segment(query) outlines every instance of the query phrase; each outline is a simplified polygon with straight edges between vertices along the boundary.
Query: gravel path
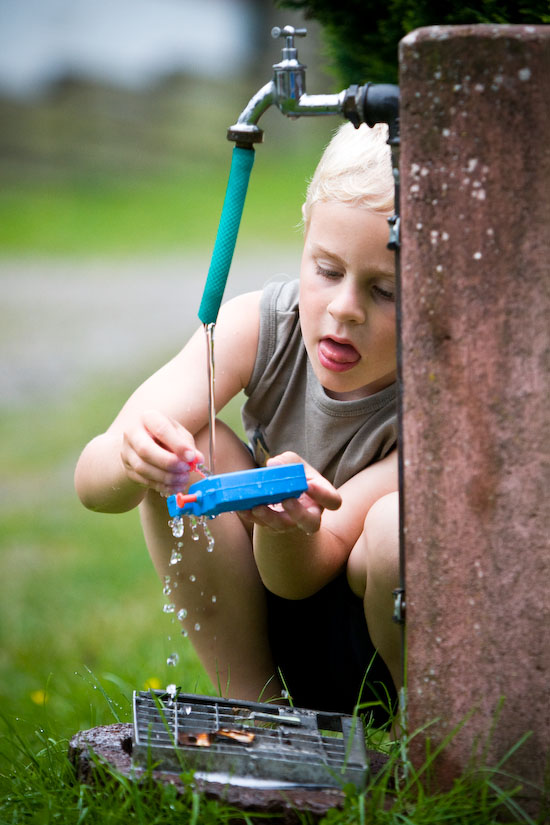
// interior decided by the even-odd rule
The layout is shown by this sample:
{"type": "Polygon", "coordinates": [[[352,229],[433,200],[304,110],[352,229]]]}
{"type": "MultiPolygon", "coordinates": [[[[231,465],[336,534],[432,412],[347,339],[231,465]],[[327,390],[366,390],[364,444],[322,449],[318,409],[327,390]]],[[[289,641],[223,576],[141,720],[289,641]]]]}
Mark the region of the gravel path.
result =
{"type": "MultiPolygon", "coordinates": [[[[138,368],[140,363],[155,364],[175,353],[198,322],[197,313],[210,260],[210,252],[203,255],[113,260],[103,259],[0,258],[1,307],[0,340],[0,402],[3,406],[26,405],[70,393],[103,374],[117,375],[138,368]]],[[[261,254],[236,253],[227,286],[226,297],[260,287],[279,273],[298,274],[300,249],[285,249],[261,254]]]]}

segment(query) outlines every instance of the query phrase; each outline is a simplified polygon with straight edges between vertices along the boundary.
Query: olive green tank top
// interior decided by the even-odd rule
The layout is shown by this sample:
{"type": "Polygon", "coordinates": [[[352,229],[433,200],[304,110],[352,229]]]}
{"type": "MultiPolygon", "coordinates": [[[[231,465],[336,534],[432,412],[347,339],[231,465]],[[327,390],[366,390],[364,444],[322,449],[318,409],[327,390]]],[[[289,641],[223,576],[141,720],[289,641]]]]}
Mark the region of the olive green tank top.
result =
{"type": "Polygon", "coordinates": [[[299,288],[298,281],[268,284],[261,297],[259,345],[251,379],[245,390],[247,398],[242,410],[243,424],[257,463],[262,466],[269,457],[290,450],[297,453],[337,487],[370,464],[383,458],[397,445],[396,383],[375,394],[358,400],[344,401],[329,398],[317,379],[310,364],[301,335],[298,304],[299,288]]]}

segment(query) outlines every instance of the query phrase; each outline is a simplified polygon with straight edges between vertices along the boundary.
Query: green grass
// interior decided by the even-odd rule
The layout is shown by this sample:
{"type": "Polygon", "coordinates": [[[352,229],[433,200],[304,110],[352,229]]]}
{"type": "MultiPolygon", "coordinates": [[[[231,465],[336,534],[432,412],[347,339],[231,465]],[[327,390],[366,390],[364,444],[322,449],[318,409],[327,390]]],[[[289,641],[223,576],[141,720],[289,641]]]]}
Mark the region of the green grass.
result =
{"type": "Polygon", "coordinates": [[[96,702],[97,680],[109,688],[127,716],[130,686],[141,688],[151,677],[164,684],[174,680],[165,660],[175,646],[182,655],[179,677],[192,690],[210,688],[190,646],[182,645],[175,624],[162,611],[163,597],[143,541],[136,512],[115,517],[88,513],[78,502],[72,488],[72,471],[80,448],[94,432],[108,423],[108,415],[97,414],[98,405],[118,405],[115,391],[108,400],[80,396],[64,407],[42,407],[38,413],[16,410],[0,415],[0,432],[6,448],[4,458],[8,492],[3,501],[0,570],[5,596],[0,603],[0,695],[4,705],[15,709],[13,714],[23,720],[33,720],[45,694],[45,707],[67,731],[112,720],[110,709],[103,701],[96,702]]]}
{"type": "MultiPolygon", "coordinates": [[[[5,446],[0,567],[3,595],[0,605],[0,823],[136,823],[193,822],[199,825],[246,820],[246,816],[201,796],[190,783],[183,795],[147,780],[139,786],[105,768],[104,782],[89,786],[77,780],[66,756],[68,740],[79,730],[131,719],[131,690],[177,681],[186,692],[215,693],[187,641],[182,638],[170,617],[162,613],[162,591],[146,552],[136,514],[112,516],[88,513],[77,501],[72,489],[72,470],[81,446],[108,422],[135,382],[129,381],[91,390],[37,410],[19,409],[0,413],[0,435],[5,446]],[[177,668],[167,667],[166,658],[175,649],[181,656],[177,668]]],[[[325,825],[372,823],[388,825],[531,823],[515,797],[516,783],[503,792],[501,775],[478,768],[458,779],[450,793],[430,792],[429,767],[420,775],[411,770],[405,776],[396,751],[380,776],[376,777],[362,794],[348,787],[344,809],[328,812],[325,825]]],[[[226,413],[229,421],[234,420],[235,408],[226,413]]]]}

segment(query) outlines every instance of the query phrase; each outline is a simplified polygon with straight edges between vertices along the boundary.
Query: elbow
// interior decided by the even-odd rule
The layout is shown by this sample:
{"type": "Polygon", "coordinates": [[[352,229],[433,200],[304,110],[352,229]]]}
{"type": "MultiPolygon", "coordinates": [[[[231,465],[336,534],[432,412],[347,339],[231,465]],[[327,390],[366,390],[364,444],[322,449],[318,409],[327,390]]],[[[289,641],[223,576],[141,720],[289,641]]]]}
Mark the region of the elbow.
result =
{"type": "Polygon", "coordinates": [[[74,488],[79,499],[86,509],[96,512],[100,511],[99,503],[95,498],[88,482],[88,474],[83,466],[82,456],[76,466],[74,474],[74,488]]]}
{"type": "Polygon", "coordinates": [[[85,508],[93,512],[118,512],[118,509],[113,510],[111,505],[116,496],[106,495],[106,491],[102,482],[102,476],[98,469],[98,465],[91,453],[89,444],[82,453],[75,468],[73,481],[75,490],[78,498],[85,508]]]}
{"type": "Polygon", "coordinates": [[[131,485],[131,489],[115,485],[106,486],[101,475],[88,466],[86,460],[81,458],[76,467],[74,475],[74,486],[77,496],[85,508],[93,512],[111,514],[118,514],[128,512],[140,504],[146,493],[146,489],[138,485],[131,485]]]}

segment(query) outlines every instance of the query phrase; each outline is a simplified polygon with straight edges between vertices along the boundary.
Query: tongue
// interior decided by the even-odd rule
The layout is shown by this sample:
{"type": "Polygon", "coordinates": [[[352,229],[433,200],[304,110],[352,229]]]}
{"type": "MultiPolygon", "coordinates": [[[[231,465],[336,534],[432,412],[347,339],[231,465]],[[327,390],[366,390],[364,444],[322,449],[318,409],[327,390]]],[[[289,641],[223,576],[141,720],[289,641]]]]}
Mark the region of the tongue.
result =
{"type": "Polygon", "coordinates": [[[341,363],[353,363],[359,360],[360,356],[356,349],[352,345],[339,343],[327,337],[320,342],[320,347],[325,357],[333,361],[341,363]]]}

